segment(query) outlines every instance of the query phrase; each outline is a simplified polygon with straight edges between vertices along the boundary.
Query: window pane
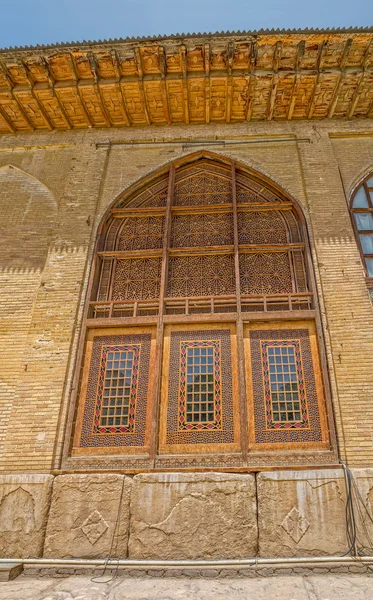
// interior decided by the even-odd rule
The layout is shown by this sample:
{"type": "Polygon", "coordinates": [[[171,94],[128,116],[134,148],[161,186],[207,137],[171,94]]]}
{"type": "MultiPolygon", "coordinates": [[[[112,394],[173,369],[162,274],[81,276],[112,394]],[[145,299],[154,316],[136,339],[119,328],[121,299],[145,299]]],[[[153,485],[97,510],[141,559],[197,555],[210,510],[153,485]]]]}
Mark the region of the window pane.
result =
{"type": "MultiPolygon", "coordinates": [[[[215,421],[215,396],[213,383],[209,385],[206,377],[207,361],[210,356],[213,357],[213,347],[208,346],[208,341],[204,346],[195,347],[192,341],[192,346],[186,348],[186,363],[190,381],[187,386],[186,423],[209,423],[215,421]]],[[[213,382],[213,374],[211,378],[213,382]]]]}
{"type": "Polygon", "coordinates": [[[373,187],[373,177],[371,177],[367,182],[368,187],[373,187]]]}
{"type": "Polygon", "coordinates": [[[367,258],[365,259],[366,263],[369,277],[373,277],[373,258],[367,258]]]}
{"type": "Polygon", "coordinates": [[[273,367],[270,367],[270,390],[272,409],[272,417],[274,422],[279,423],[287,423],[301,420],[299,397],[298,376],[295,369],[291,369],[291,365],[295,362],[296,354],[296,348],[293,342],[269,342],[267,348],[267,360],[269,365],[271,362],[271,358],[275,356],[275,363],[273,367]]]}
{"type": "Polygon", "coordinates": [[[361,187],[356,194],[353,201],[353,208],[368,208],[368,201],[366,195],[366,193],[364,187],[361,187]]]}
{"type": "Polygon", "coordinates": [[[354,213],[355,222],[356,222],[357,229],[361,231],[364,230],[373,230],[373,217],[372,213],[368,212],[364,213],[354,213]]]}
{"type": "Polygon", "coordinates": [[[373,235],[367,234],[363,235],[359,235],[362,248],[364,254],[373,254],[373,235]]]}

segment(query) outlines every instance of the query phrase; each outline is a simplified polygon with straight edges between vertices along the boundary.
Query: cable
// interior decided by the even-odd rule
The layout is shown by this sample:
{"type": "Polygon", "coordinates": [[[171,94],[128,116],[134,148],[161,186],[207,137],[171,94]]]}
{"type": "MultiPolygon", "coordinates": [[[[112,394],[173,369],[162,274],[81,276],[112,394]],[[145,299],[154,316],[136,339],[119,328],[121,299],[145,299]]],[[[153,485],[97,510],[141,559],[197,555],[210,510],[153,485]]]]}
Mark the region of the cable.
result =
{"type": "MultiPolygon", "coordinates": [[[[347,541],[349,545],[348,551],[341,556],[345,556],[349,554],[358,561],[362,557],[373,557],[373,541],[370,535],[367,525],[367,519],[373,524],[373,519],[363,499],[353,474],[347,465],[341,459],[340,462],[344,470],[346,485],[347,496],[346,505],[346,531],[347,541]],[[363,540],[360,539],[360,531],[362,528],[363,540]],[[369,545],[365,545],[365,540],[369,545]]],[[[372,567],[366,564],[368,570],[373,571],[372,567]]]]}
{"type": "Polygon", "coordinates": [[[124,475],[123,478],[121,492],[118,507],[115,525],[114,526],[110,549],[104,565],[103,574],[92,577],[90,580],[95,583],[101,583],[105,584],[110,582],[117,578],[119,569],[119,557],[112,559],[112,554],[114,542],[115,535],[117,530],[118,530],[116,543],[115,548],[115,554],[117,554],[117,549],[119,537],[120,521],[120,516],[123,498],[124,492],[125,479],[124,475]],[[100,578],[104,577],[110,560],[117,561],[116,567],[114,573],[110,578],[103,581],[99,581],[99,577],[100,578]]]}

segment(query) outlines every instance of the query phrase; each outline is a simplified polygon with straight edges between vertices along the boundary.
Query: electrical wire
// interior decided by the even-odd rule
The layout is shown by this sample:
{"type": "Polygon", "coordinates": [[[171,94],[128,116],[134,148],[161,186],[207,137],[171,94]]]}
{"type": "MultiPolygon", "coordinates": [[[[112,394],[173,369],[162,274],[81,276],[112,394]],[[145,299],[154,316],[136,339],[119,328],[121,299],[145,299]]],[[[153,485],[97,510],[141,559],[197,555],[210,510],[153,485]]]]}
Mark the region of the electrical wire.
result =
{"type": "MultiPolygon", "coordinates": [[[[347,495],[345,516],[346,522],[346,532],[347,542],[349,546],[348,549],[342,556],[350,555],[358,561],[361,557],[373,557],[373,541],[366,522],[370,522],[373,526],[373,519],[367,506],[362,497],[354,476],[347,464],[340,460],[342,466],[345,474],[346,488],[347,495]],[[361,540],[361,533],[363,537],[361,540]]],[[[366,565],[369,570],[373,572],[373,569],[368,565],[366,565]]]]}
{"type": "Polygon", "coordinates": [[[126,477],[123,477],[121,492],[118,507],[117,514],[112,536],[110,549],[107,558],[106,558],[103,570],[101,574],[93,577],[90,580],[95,583],[102,583],[104,584],[109,583],[114,580],[118,577],[119,567],[119,559],[117,550],[119,537],[120,523],[120,515],[122,506],[124,491],[125,481],[126,477]],[[98,580],[105,576],[106,571],[108,567],[108,564],[111,560],[115,562],[116,561],[116,567],[114,573],[110,578],[103,581],[98,580]],[[115,535],[116,537],[116,543],[115,547],[114,552],[117,556],[116,559],[112,557],[115,535]]]}

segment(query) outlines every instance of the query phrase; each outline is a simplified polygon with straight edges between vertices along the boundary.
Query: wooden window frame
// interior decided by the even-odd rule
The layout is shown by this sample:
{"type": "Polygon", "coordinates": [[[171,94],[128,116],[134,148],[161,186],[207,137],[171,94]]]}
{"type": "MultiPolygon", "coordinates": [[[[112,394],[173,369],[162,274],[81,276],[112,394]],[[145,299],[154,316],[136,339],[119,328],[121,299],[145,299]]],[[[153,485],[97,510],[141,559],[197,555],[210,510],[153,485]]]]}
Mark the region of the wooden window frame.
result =
{"type": "MultiPolygon", "coordinates": [[[[246,295],[240,293],[239,255],[243,252],[258,252],[258,246],[252,247],[238,243],[238,229],[237,216],[239,211],[276,210],[291,210],[295,213],[302,241],[274,246],[265,246],[260,250],[269,251],[287,250],[290,256],[293,251],[301,249],[304,256],[305,277],[308,281],[309,290],[316,290],[306,226],[302,210],[266,177],[256,174],[228,159],[208,153],[203,153],[203,159],[212,159],[230,168],[232,187],[232,203],[209,207],[172,206],[176,170],[197,160],[202,156],[198,153],[176,161],[157,175],[157,181],[168,178],[166,206],[151,208],[123,208],[123,198],[129,198],[147,185],[143,181],[138,183],[132,192],[120,197],[115,203],[114,208],[109,208],[102,222],[95,248],[95,263],[89,282],[84,323],[77,361],[80,367],[76,372],[72,402],[67,422],[62,464],[74,468],[77,463],[72,455],[72,434],[79,411],[78,394],[81,372],[86,377],[86,367],[82,368],[86,335],[104,329],[108,331],[154,327],[156,331],[154,345],[154,357],[152,371],[152,388],[149,400],[150,411],[149,442],[145,455],[121,462],[124,472],[134,472],[156,468],[170,468],[202,466],[208,468],[218,465],[223,468],[234,469],[254,470],[257,463],[271,465],[274,461],[273,452],[266,453],[264,447],[261,458],[255,459],[249,443],[249,435],[244,337],[244,325],[248,323],[280,321],[294,322],[307,320],[315,323],[322,367],[321,376],[326,403],[328,444],[323,446],[325,453],[323,457],[311,446],[301,455],[281,464],[288,466],[298,463],[302,465],[337,464],[337,447],[322,327],[319,314],[317,296],[312,291],[297,293],[288,294],[246,295]],[[215,327],[222,323],[234,326],[237,338],[237,367],[240,449],[234,458],[220,456],[217,460],[210,459],[192,460],[175,457],[162,457],[158,446],[159,430],[162,426],[160,415],[164,332],[166,327],[215,327]],[[157,257],[161,258],[160,292],[158,301],[146,300],[118,303],[126,306],[125,316],[115,316],[115,301],[100,302],[107,307],[109,318],[93,318],[93,312],[99,303],[92,299],[99,288],[101,273],[97,267],[100,260],[110,257],[115,261],[122,255],[138,257],[157,257]],[[186,253],[212,255],[229,250],[233,257],[236,293],[230,296],[179,298],[168,298],[166,294],[169,257],[186,253]],[[218,247],[170,248],[172,215],[193,212],[198,209],[233,213],[233,246],[218,247]],[[111,214],[116,217],[135,216],[140,214],[164,216],[165,220],[162,248],[154,250],[126,251],[121,253],[116,250],[102,250],[105,239],[105,227],[111,214]],[[282,202],[253,205],[237,203],[236,192],[236,175],[239,169],[241,178],[244,172],[259,185],[271,190],[280,198],[282,202]],[[209,313],[192,314],[193,304],[210,307],[209,313]],[[171,305],[180,305],[183,309],[182,314],[167,314],[167,307],[171,305]],[[247,304],[260,305],[260,310],[241,310],[247,304]],[[230,303],[230,312],[219,312],[221,308],[230,303]],[[298,310],[306,303],[307,309],[298,310]]],[[[109,457],[107,462],[101,463],[103,468],[112,468],[109,457]]]]}
{"type": "Polygon", "coordinates": [[[373,276],[369,275],[369,274],[366,262],[366,258],[370,258],[373,259],[373,253],[364,253],[360,239],[360,235],[373,235],[373,229],[361,231],[358,230],[354,216],[357,213],[367,213],[371,214],[373,219],[373,201],[370,195],[371,192],[373,196],[373,185],[368,187],[367,182],[373,178],[373,172],[372,172],[364,178],[354,190],[351,196],[349,204],[349,210],[357,246],[358,246],[364,269],[367,285],[369,289],[373,290],[373,276]],[[368,205],[368,208],[354,208],[353,205],[356,195],[362,189],[364,190],[368,205]]]}

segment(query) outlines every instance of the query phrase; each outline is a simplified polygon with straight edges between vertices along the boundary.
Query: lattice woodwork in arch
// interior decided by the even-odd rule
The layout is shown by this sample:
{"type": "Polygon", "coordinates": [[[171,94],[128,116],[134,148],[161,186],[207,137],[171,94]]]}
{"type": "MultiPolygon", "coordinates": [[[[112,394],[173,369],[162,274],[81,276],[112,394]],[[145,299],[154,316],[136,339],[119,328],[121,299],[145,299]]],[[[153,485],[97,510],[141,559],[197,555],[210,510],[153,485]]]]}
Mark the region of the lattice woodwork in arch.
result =
{"type": "Polygon", "coordinates": [[[163,237],[164,231],[165,217],[149,216],[151,217],[131,218],[125,219],[118,235],[117,248],[120,251],[124,251],[162,248],[163,237]]]}
{"type": "MultiPolygon", "coordinates": [[[[139,189],[127,198],[120,201],[111,214],[102,254],[102,269],[96,300],[157,300],[162,286],[165,298],[214,297],[236,295],[234,252],[234,212],[237,217],[237,252],[240,252],[239,263],[240,293],[247,295],[292,294],[309,292],[304,257],[304,242],[298,216],[291,202],[266,183],[240,169],[233,170],[230,164],[205,158],[201,158],[176,169],[169,208],[166,208],[169,180],[168,174],[163,175],[144,189],[139,189]],[[167,278],[161,284],[160,271],[163,260],[167,278]],[[169,232],[164,231],[168,210],[170,211],[169,232]],[[242,251],[250,245],[251,254],[242,251]],[[138,215],[133,209],[140,209],[144,212],[138,215]],[[186,252],[187,248],[193,248],[193,252],[186,252]],[[159,252],[156,258],[150,253],[159,252]],[[111,253],[111,259],[104,253],[111,253]],[[117,262],[113,265],[114,254],[117,262]]],[[[210,311],[207,306],[192,309],[201,313],[210,311]]],[[[176,307],[171,307],[168,313],[181,311],[176,307]]]]}
{"type": "Polygon", "coordinates": [[[171,245],[173,248],[182,247],[193,247],[212,246],[233,245],[233,217],[232,213],[214,214],[210,213],[206,214],[200,213],[195,214],[183,215],[174,215],[172,219],[172,224],[171,245]]]}
{"type": "Polygon", "coordinates": [[[160,288],[161,258],[155,258],[135,259],[121,259],[116,262],[113,285],[112,300],[116,301],[123,300],[141,300],[157,298],[159,296],[160,288]]]}
{"type": "MultiPolygon", "coordinates": [[[[283,388],[296,344],[285,320],[309,323],[315,318],[305,259],[307,249],[297,209],[286,196],[264,181],[222,161],[204,158],[180,167],[171,167],[169,173],[122,199],[110,213],[97,258],[100,266],[93,282],[93,294],[87,326],[89,333],[101,328],[106,355],[99,355],[102,344],[96,343],[94,361],[85,380],[92,386],[92,407],[97,411],[89,414],[100,434],[109,437],[102,442],[91,436],[84,441],[87,447],[115,446],[110,436],[133,436],[130,441],[118,437],[118,445],[143,448],[146,440],[135,436],[142,408],[146,413],[146,425],[154,458],[159,451],[173,454],[214,453],[217,446],[225,454],[250,450],[250,435],[257,445],[271,442],[323,444],[327,447],[327,432],[323,439],[314,426],[312,432],[305,433],[306,426],[299,397],[303,379],[291,380],[292,389],[283,388]],[[257,351],[257,341],[268,345],[269,382],[277,387],[268,394],[268,388],[256,386],[269,383],[259,368],[251,378],[256,400],[249,415],[248,434],[241,430],[242,420],[249,402],[245,379],[250,377],[251,360],[249,350],[257,351]],[[149,384],[149,391],[137,401],[137,385],[149,384]],[[279,349],[281,355],[274,375],[270,361],[279,349]],[[245,328],[255,321],[258,327],[249,338],[245,337],[245,328]],[[103,407],[93,401],[103,388],[103,407]],[[269,410],[274,430],[267,433],[269,410]],[[147,365],[139,365],[148,352],[150,360],[147,365]],[[91,384],[101,377],[97,390],[91,384]],[[157,414],[160,414],[160,428],[157,432],[157,414]],[[301,436],[298,432],[299,424],[304,425],[301,436]],[[138,331],[152,339],[141,338],[138,331]]],[[[310,355],[302,355],[305,367],[312,366],[310,355]]],[[[322,399],[322,385],[320,376],[317,381],[322,399]]],[[[312,381],[308,393],[316,389],[312,381]]],[[[309,407],[316,411],[316,401],[309,407]]]]}
{"type": "Polygon", "coordinates": [[[233,255],[225,254],[170,257],[167,296],[172,297],[218,296],[223,295],[231,295],[235,294],[235,280],[233,255]]]}
{"type": "Polygon", "coordinates": [[[200,164],[190,166],[181,170],[176,176],[173,203],[176,206],[188,206],[228,204],[232,203],[232,187],[230,169],[218,164],[211,164],[211,161],[201,161],[200,164]]]}
{"type": "Polygon", "coordinates": [[[241,290],[242,294],[264,295],[269,294],[284,294],[294,292],[289,256],[289,252],[275,252],[273,253],[244,253],[239,256],[241,290]]]}

